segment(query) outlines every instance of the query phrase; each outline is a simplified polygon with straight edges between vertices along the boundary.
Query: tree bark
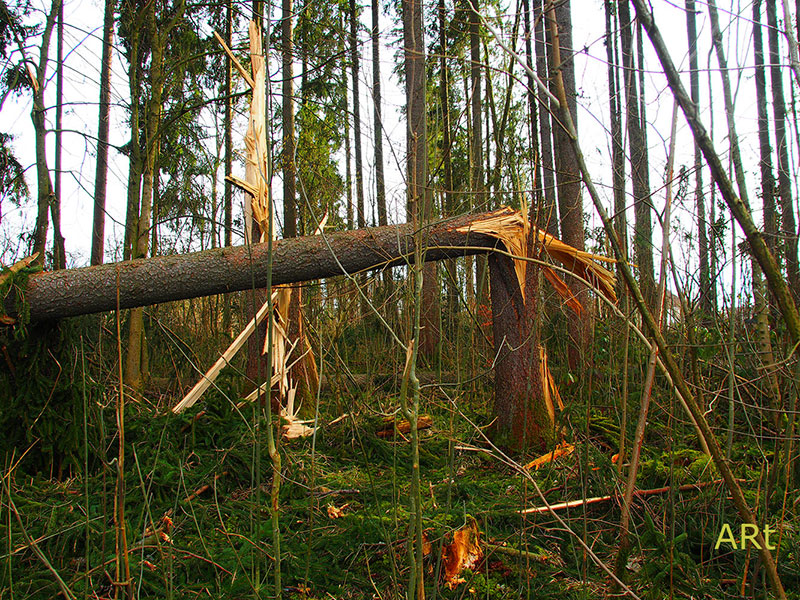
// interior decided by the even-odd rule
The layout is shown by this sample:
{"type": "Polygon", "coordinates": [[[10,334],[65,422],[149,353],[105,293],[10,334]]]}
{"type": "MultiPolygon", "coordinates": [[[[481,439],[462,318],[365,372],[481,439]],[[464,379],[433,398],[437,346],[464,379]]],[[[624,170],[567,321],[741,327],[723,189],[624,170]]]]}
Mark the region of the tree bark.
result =
{"type": "Polygon", "coordinates": [[[63,94],[63,29],[64,25],[63,16],[63,2],[59,5],[56,29],[57,33],[56,82],[56,99],[55,164],[54,181],[55,187],[51,205],[51,219],[53,223],[53,269],[66,269],[65,243],[61,228],[61,211],[62,189],[61,183],[62,167],[63,94]]]}
{"type": "Polygon", "coordinates": [[[800,263],[798,263],[798,235],[794,213],[788,152],[788,134],[786,128],[786,111],[783,88],[783,81],[779,43],[776,0],[766,0],[766,9],[768,24],[768,37],[774,120],[778,177],[778,190],[781,206],[781,235],[784,241],[785,257],[788,281],[795,303],[800,302],[800,263]]]}
{"type": "Polygon", "coordinates": [[[363,169],[361,139],[361,134],[359,84],[359,75],[360,69],[359,64],[358,33],[358,17],[355,0],[349,0],[350,20],[350,47],[352,84],[353,88],[353,113],[354,135],[355,167],[356,199],[356,209],[357,225],[359,229],[366,227],[366,222],[363,183],[363,169]]]}
{"type": "Polygon", "coordinates": [[[33,253],[39,252],[36,263],[40,265],[44,263],[47,238],[48,222],[48,213],[54,194],[47,162],[45,108],[44,94],[50,39],[61,4],[61,0],[54,0],[47,18],[40,48],[39,62],[36,73],[36,79],[33,92],[33,103],[31,117],[34,124],[36,161],[38,209],[33,242],[33,253]]]}
{"type": "Polygon", "coordinates": [[[380,72],[380,39],[379,16],[379,0],[372,0],[371,4],[372,22],[372,30],[371,35],[372,41],[373,79],[373,103],[375,159],[376,177],[376,198],[378,218],[378,226],[388,225],[385,192],[383,149],[381,77],[380,72]]]}
{"type": "MultiPolygon", "coordinates": [[[[68,317],[112,310],[116,307],[117,287],[119,287],[120,308],[129,308],[262,287],[266,284],[267,242],[251,246],[224,247],[183,255],[169,255],[31,275],[25,293],[31,320],[35,321],[68,317]]],[[[415,226],[411,223],[274,241],[273,285],[303,282],[384,267],[402,265],[413,260],[415,226]]],[[[473,215],[431,223],[427,231],[428,248],[424,260],[431,261],[483,253],[496,246],[496,240],[483,234],[463,233],[455,230],[487,215],[473,215]]],[[[8,299],[5,312],[17,316],[15,308],[8,299]]]]}
{"type": "Polygon", "coordinates": [[[636,67],[634,63],[633,34],[633,25],[630,15],[628,0],[621,0],[618,5],[619,11],[624,77],[628,131],[630,146],[631,176],[633,187],[635,223],[633,244],[634,250],[634,258],[638,266],[643,295],[651,309],[654,305],[655,285],[652,243],[651,202],[649,184],[649,164],[647,148],[646,133],[641,123],[640,106],[640,97],[636,77],[636,67]]]}
{"type": "MultiPolygon", "coordinates": [[[[711,285],[708,236],[708,224],[706,216],[705,197],[703,189],[702,170],[703,166],[702,155],[698,144],[694,141],[694,164],[695,200],[698,224],[699,264],[700,290],[700,306],[705,318],[709,318],[714,313],[716,302],[714,290],[711,285]]],[[[692,102],[699,107],[700,99],[699,76],[699,65],[697,49],[696,6],[695,0],[686,0],[685,4],[686,14],[687,34],[689,49],[690,91],[692,102]]]]}
{"type": "MultiPolygon", "coordinates": [[[[580,250],[584,250],[584,235],[583,208],[581,192],[581,175],[576,152],[563,123],[557,123],[553,131],[554,154],[562,241],[580,250]]],[[[549,10],[548,15],[550,50],[550,80],[554,92],[556,87],[556,76],[562,80],[567,99],[567,108],[572,116],[573,122],[577,122],[577,99],[572,45],[571,2],[564,2],[549,10]]],[[[570,370],[576,370],[580,364],[590,336],[588,294],[584,284],[570,277],[568,281],[569,288],[584,308],[581,315],[568,321],[570,341],[568,352],[570,370]]]]}
{"type": "Polygon", "coordinates": [[[101,76],[98,123],[98,143],[94,195],[93,227],[92,232],[91,265],[103,264],[104,255],[105,208],[108,166],[110,95],[111,67],[113,48],[114,14],[114,0],[106,0],[103,31],[103,51],[101,67],[101,76]]]}
{"type": "MultiPolygon", "coordinates": [[[[616,231],[626,258],[628,253],[626,188],[625,177],[625,163],[621,113],[622,99],[618,76],[619,60],[617,38],[616,18],[611,0],[606,0],[605,5],[606,29],[606,47],[608,67],[608,84],[612,155],[612,179],[614,202],[614,222],[616,231]]],[[[625,291],[624,282],[618,277],[617,295],[621,298],[625,291]]]]}
{"type": "MultiPolygon", "coordinates": [[[[432,213],[432,196],[428,181],[428,150],[427,145],[425,47],[422,23],[422,0],[403,0],[403,29],[404,33],[407,112],[407,165],[408,219],[421,227],[430,220],[432,213]]],[[[435,263],[431,263],[424,268],[421,316],[421,336],[419,348],[425,358],[433,358],[440,340],[438,283],[435,263]]],[[[425,239],[423,248],[428,244],[425,239]]]]}

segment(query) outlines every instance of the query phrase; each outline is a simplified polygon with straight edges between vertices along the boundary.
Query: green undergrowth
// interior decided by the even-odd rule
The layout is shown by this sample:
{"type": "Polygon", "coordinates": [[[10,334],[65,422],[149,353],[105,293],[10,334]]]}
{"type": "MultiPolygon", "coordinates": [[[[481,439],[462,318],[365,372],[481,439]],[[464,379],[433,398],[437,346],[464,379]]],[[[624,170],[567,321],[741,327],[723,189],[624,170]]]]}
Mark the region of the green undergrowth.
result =
{"type": "MultiPolygon", "coordinates": [[[[273,560],[268,507],[271,468],[261,439],[261,490],[254,489],[253,409],[232,410],[223,377],[220,391],[212,390],[190,413],[175,417],[165,405],[155,410],[146,402],[131,401],[126,419],[126,510],[132,576],[140,598],[272,597],[273,560]]],[[[321,397],[318,436],[282,442],[283,480],[279,505],[282,542],[281,565],[286,597],[339,598],[402,598],[407,580],[406,542],[409,521],[410,446],[401,435],[383,440],[376,435],[385,413],[396,408],[396,397],[374,390],[367,394],[347,397],[347,416],[337,422],[343,398],[321,397]]],[[[503,462],[467,420],[486,426],[488,413],[473,399],[454,415],[444,397],[431,393],[422,401],[435,426],[423,432],[421,445],[424,527],[433,549],[426,559],[427,594],[445,598],[595,598],[605,587],[605,575],[590,561],[581,545],[550,514],[520,515],[518,510],[543,504],[532,484],[503,462]],[[478,523],[487,556],[452,591],[436,580],[438,548],[472,518],[478,523]]],[[[76,596],[113,597],[114,562],[113,498],[116,448],[111,411],[106,408],[106,437],[91,450],[99,455],[89,466],[88,497],[79,468],[61,481],[47,473],[28,475],[10,467],[14,454],[6,453],[0,517],[0,595],[4,598],[53,598],[58,592],[54,570],[76,596]],[[32,539],[52,564],[51,572],[31,548],[32,539]]],[[[629,564],[629,584],[645,597],[668,597],[671,577],[674,597],[722,598],[734,591],[726,582],[742,571],[746,554],[713,552],[725,492],[718,483],[694,491],[655,495],[634,503],[633,529],[640,548],[629,564]]],[[[620,433],[600,413],[590,415],[589,438],[581,433],[587,429],[575,413],[564,426],[576,452],[536,471],[533,477],[550,503],[616,494],[621,484],[607,448],[620,433]]],[[[686,447],[667,452],[655,444],[645,450],[638,487],[644,489],[716,479],[701,453],[686,447]]],[[[578,537],[586,540],[604,561],[611,565],[616,546],[619,511],[615,498],[587,506],[558,511],[578,537]]],[[[785,529],[785,585],[800,581],[789,561],[796,560],[797,531],[785,529]]],[[[735,520],[728,506],[722,518],[735,520]]],[[[739,473],[757,479],[757,473],[739,473]]]]}
{"type": "MultiPolygon", "coordinates": [[[[641,392],[641,376],[630,376],[627,426],[621,424],[619,373],[599,366],[587,377],[575,378],[563,366],[567,361],[555,351],[549,361],[566,403],[556,429],[576,450],[524,477],[508,459],[524,465],[535,456],[501,454],[483,438],[490,429],[494,385],[490,377],[471,378],[451,366],[432,364],[463,385],[423,386],[422,411],[432,417],[433,427],[421,431],[420,459],[425,537],[432,544],[424,566],[427,598],[602,598],[608,590],[608,576],[590,559],[581,540],[607,565],[613,565],[619,541],[620,498],[625,480],[613,459],[623,435],[630,449],[641,392]],[[485,556],[454,590],[444,584],[441,547],[452,542],[454,531],[476,522],[485,556]],[[547,512],[520,514],[523,509],[545,506],[536,485],[550,505],[596,497],[599,501],[557,510],[564,524],[547,512]]],[[[0,369],[0,456],[4,473],[0,489],[0,598],[55,598],[60,592],[56,574],[76,598],[114,598],[115,573],[114,496],[118,447],[115,416],[117,385],[116,344],[108,340],[116,324],[107,318],[88,317],[15,335],[11,328],[3,331],[4,363],[14,368],[0,369]]],[[[239,364],[225,370],[198,404],[181,416],[169,411],[198,374],[185,366],[151,383],[142,395],[126,397],[125,511],[131,573],[137,598],[272,598],[275,565],[269,509],[272,469],[266,450],[264,414],[250,405],[235,409],[245,387],[239,364]]],[[[402,353],[379,352],[385,340],[345,331],[325,360],[328,382],[316,413],[308,398],[300,414],[319,423],[317,436],[281,441],[282,479],[279,509],[283,598],[404,598],[408,579],[407,542],[410,521],[411,446],[401,433],[379,438],[386,416],[398,416],[397,378],[358,380],[350,375],[402,371],[402,353]]],[[[634,546],[625,576],[630,587],[642,598],[737,598],[747,570],[750,596],[765,597],[766,582],[754,576],[755,553],[713,546],[725,522],[738,532],[739,522],[713,464],[698,449],[697,439],[662,379],[657,377],[642,454],[630,524],[634,546]]],[[[776,459],[768,441],[756,446],[744,435],[734,441],[731,459],[748,501],[765,524],[781,528],[780,572],[790,596],[800,587],[800,533],[794,508],[799,496],[780,476],[767,501],[767,475],[760,465],[776,459]]],[[[174,335],[169,313],[151,312],[151,346],[159,373],[169,364],[208,364],[217,346],[174,335]]],[[[724,447],[723,412],[708,413],[724,447]]],[[[182,317],[202,323],[203,305],[187,308],[182,317]]],[[[487,360],[479,355],[463,357],[480,370],[487,360]]],[[[749,415],[737,415],[737,427],[745,431],[749,415]]]]}

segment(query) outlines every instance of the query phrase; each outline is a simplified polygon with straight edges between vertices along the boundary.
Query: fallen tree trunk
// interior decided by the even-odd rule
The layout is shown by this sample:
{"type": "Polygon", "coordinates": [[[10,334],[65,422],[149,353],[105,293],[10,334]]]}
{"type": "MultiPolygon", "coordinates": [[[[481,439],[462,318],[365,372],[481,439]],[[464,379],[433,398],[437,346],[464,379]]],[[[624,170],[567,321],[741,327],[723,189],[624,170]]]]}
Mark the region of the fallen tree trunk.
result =
{"type": "MultiPolygon", "coordinates": [[[[31,321],[54,319],[113,310],[119,301],[119,308],[129,308],[262,287],[266,284],[268,256],[267,243],[250,246],[228,247],[181,255],[164,256],[30,275],[25,291],[31,321]]],[[[296,283],[413,262],[414,248],[413,229],[410,224],[404,224],[273,241],[273,285],[296,283]]],[[[425,261],[439,260],[488,251],[500,242],[486,234],[458,231],[486,214],[433,222],[425,231],[427,246],[425,261]]],[[[16,316],[18,311],[11,299],[7,299],[5,308],[8,315],[16,316]]]]}

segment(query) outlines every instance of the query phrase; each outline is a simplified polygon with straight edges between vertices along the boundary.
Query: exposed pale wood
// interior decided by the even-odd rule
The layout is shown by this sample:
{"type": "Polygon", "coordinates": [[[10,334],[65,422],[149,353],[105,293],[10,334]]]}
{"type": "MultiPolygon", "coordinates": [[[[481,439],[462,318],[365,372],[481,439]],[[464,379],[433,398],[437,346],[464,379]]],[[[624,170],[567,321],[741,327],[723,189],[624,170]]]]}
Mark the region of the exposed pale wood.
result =
{"type": "MultiPolygon", "coordinates": [[[[376,432],[377,437],[386,438],[392,437],[395,433],[395,428],[398,434],[405,434],[410,432],[411,428],[410,422],[406,419],[396,422],[390,417],[386,426],[376,432]]],[[[417,420],[417,429],[426,429],[433,426],[433,419],[428,415],[420,415],[417,420]]]]}
{"type": "Polygon", "coordinates": [[[237,70],[251,88],[255,88],[255,83],[250,75],[235,56],[222,37],[215,30],[213,34],[218,43],[220,44],[225,52],[229,57],[237,70]]]}
{"type": "MultiPolygon", "coordinates": [[[[548,506],[534,507],[518,511],[521,515],[547,513],[551,511],[560,510],[610,501],[619,499],[619,496],[615,494],[588,498],[554,504],[548,506]]],[[[725,482],[721,479],[711,481],[683,485],[676,489],[681,492],[686,491],[699,490],[712,485],[718,485],[725,482]]],[[[671,488],[668,486],[660,488],[634,491],[633,497],[638,498],[668,493],[671,488]]]]}
{"type": "Polygon", "coordinates": [[[176,414],[180,413],[194,405],[201,396],[213,383],[224,367],[228,365],[230,361],[243,346],[255,330],[257,326],[265,317],[268,313],[272,302],[265,302],[254,318],[247,325],[228,348],[182,400],[178,404],[173,407],[172,411],[176,414]]]}

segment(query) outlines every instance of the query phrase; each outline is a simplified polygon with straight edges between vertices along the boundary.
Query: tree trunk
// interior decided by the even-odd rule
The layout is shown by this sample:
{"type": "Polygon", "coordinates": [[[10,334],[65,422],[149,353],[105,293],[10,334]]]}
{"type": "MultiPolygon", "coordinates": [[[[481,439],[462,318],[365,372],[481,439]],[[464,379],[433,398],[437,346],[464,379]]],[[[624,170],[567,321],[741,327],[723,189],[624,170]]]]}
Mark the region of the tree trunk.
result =
{"type": "Polygon", "coordinates": [[[372,20],[372,30],[371,34],[372,40],[373,77],[374,129],[375,160],[376,176],[376,198],[378,218],[378,226],[388,225],[385,189],[383,155],[383,133],[381,84],[380,71],[380,40],[379,17],[379,0],[372,0],[371,4],[372,20]]]}
{"type": "Polygon", "coordinates": [[[361,138],[359,75],[360,71],[359,62],[358,37],[358,18],[355,0],[349,0],[350,20],[350,45],[351,69],[353,92],[353,113],[354,135],[355,169],[356,199],[356,207],[357,225],[359,229],[366,227],[363,181],[363,170],[361,138]]]}
{"type": "MultiPolygon", "coordinates": [[[[137,221],[137,228],[132,255],[133,259],[146,257],[150,246],[150,234],[155,176],[158,160],[164,79],[164,45],[169,31],[160,31],[156,22],[155,3],[148,7],[146,29],[149,33],[151,42],[150,85],[150,96],[146,105],[145,128],[145,158],[143,167],[140,209],[137,221]]],[[[147,362],[143,312],[140,307],[131,311],[129,322],[129,331],[125,375],[125,382],[134,389],[139,389],[147,375],[146,368],[147,362]]]]}
{"type": "Polygon", "coordinates": [[[791,187],[788,152],[788,134],[786,130],[786,111],[784,99],[782,74],[778,32],[778,26],[775,0],[766,0],[766,9],[768,21],[768,35],[771,81],[773,97],[773,107],[778,175],[778,189],[781,205],[781,235],[784,239],[787,279],[795,301],[800,303],[800,263],[798,263],[798,238],[791,187]]]}
{"type": "Polygon", "coordinates": [[[640,90],[638,89],[633,51],[633,24],[631,20],[628,0],[621,0],[618,5],[619,12],[626,101],[628,136],[630,147],[631,173],[633,188],[635,221],[634,230],[634,258],[638,266],[643,296],[651,309],[654,305],[655,295],[654,270],[652,242],[651,203],[649,184],[649,165],[646,133],[642,125],[640,111],[640,90]]]}
{"type": "Polygon", "coordinates": [[[526,64],[528,68],[526,82],[527,87],[526,94],[528,105],[529,132],[531,143],[532,164],[531,169],[532,178],[535,185],[531,210],[535,217],[534,221],[541,229],[547,229],[549,215],[545,212],[543,203],[544,199],[541,177],[541,168],[537,101],[535,92],[536,86],[533,76],[536,58],[533,52],[530,0],[523,0],[523,27],[525,42],[525,48],[526,64]]]}
{"type": "MultiPolygon", "coordinates": [[[[224,134],[225,153],[224,160],[225,166],[224,203],[224,246],[232,245],[233,210],[232,191],[232,184],[229,178],[232,174],[233,143],[232,138],[232,61],[226,52],[224,92],[225,97],[224,134]]],[[[228,0],[226,8],[226,17],[225,40],[228,47],[232,48],[233,12],[233,0],[228,0]]],[[[226,310],[229,310],[229,302],[225,301],[226,310]]]]}
{"type": "MultiPolygon", "coordinates": [[[[439,33],[439,65],[440,69],[439,98],[442,114],[442,157],[444,189],[443,193],[442,216],[450,216],[456,213],[456,205],[452,161],[452,129],[450,109],[450,75],[448,61],[447,26],[447,12],[444,0],[438,0],[439,33]]],[[[448,261],[443,265],[447,271],[446,293],[447,311],[449,318],[454,318],[458,309],[459,286],[456,261],[448,261]]]]}
{"type": "Polygon", "coordinates": [[[540,365],[540,348],[535,330],[535,314],[538,301],[538,269],[527,268],[525,300],[512,261],[509,257],[492,253],[489,258],[490,283],[494,348],[496,357],[495,376],[495,397],[493,435],[495,443],[514,450],[531,450],[543,452],[550,446],[554,436],[553,422],[550,418],[544,401],[540,365]]]}
{"type": "Polygon", "coordinates": [[[51,206],[51,217],[53,224],[53,269],[66,269],[65,242],[61,231],[62,169],[62,141],[63,119],[63,63],[64,59],[63,52],[63,1],[59,7],[57,21],[57,39],[56,104],[55,158],[55,171],[54,176],[55,188],[51,206]]]}
{"type": "MultiPolygon", "coordinates": [[[[118,279],[120,308],[130,308],[217,294],[265,287],[268,260],[267,242],[250,246],[225,247],[182,255],[169,255],[82,268],[31,274],[25,294],[33,322],[112,310],[116,308],[118,279]]],[[[383,267],[388,260],[390,266],[404,265],[413,258],[415,224],[396,225],[274,241],[273,285],[303,282],[383,267]]],[[[483,253],[496,246],[496,240],[483,234],[458,232],[458,229],[487,215],[472,215],[430,224],[425,261],[434,261],[483,253]]],[[[18,315],[9,298],[5,308],[8,315],[18,315]]]]}
{"type": "Polygon", "coordinates": [[[129,67],[128,72],[130,99],[130,125],[131,137],[129,145],[129,161],[125,232],[123,246],[123,260],[129,260],[133,256],[140,202],[142,166],[140,139],[140,108],[142,89],[140,82],[142,74],[144,58],[143,53],[141,35],[143,24],[140,12],[133,8],[128,25],[132,32],[128,57],[129,67]]]}
{"type": "MultiPolygon", "coordinates": [[[[626,186],[625,179],[625,161],[622,128],[622,117],[621,112],[622,100],[618,74],[619,68],[619,59],[617,41],[618,28],[616,26],[617,21],[613,9],[612,0],[606,0],[605,5],[606,29],[606,47],[608,67],[608,83],[612,154],[612,173],[614,204],[614,219],[615,229],[620,241],[625,257],[628,255],[626,186]]],[[[617,295],[621,298],[625,291],[622,279],[618,276],[618,284],[617,295]]]]}
{"type": "MultiPolygon", "coordinates": [[[[708,222],[706,217],[705,196],[703,188],[702,171],[703,165],[702,154],[698,144],[694,141],[694,166],[695,200],[698,224],[700,299],[700,307],[706,319],[714,314],[716,304],[715,289],[711,287],[709,252],[708,235],[708,222]]],[[[686,0],[685,5],[686,12],[687,34],[689,49],[690,86],[691,99],[698,107],[700,103],[699,68],[697,48],[696,9],[695,0],[686,0]]]]}
{"type": "MultiPolygon", "coordinates": [[[[344,127],[345,149],[345,180],[346,202],[346,220],[348,229],[354,229],[354,211],[352,185],[350,123],[351,118],[349,101],[347,91],[347,73],[348,67],[345,59],[346,53],[343,41],[341,46],[342,64],[342,86],[345,90],[344,97],[344,127]]],[[[340,16],[340,24],[343,31],[344,23],[344,16],[340,16]]]]}
{"type": "MultiPolygon", "coordinates": [[[[555,173],[553,164],[552,131],[551,111],[553,110],[549,98],[541,98],[542,108],[539,112],[539,120],[541,144],[541,162],[544,202],[542,209],[543,218],[547,224],[546,230],[551,235],[557,236],[559,232],[559,225],[556,192],[555,173]]],[[[537,74],[542,81],[549,81],[548,60],[545,27],[545,19],[541,2],[536,2],[539,6],[539,15],[536,22],[535,45],[537,74]]]]}
{"type": "MultiPolygon", "coordinates": [[[[486,201],[484,171],[483,138],[483,127],[482,116],[483,98],[482,87],[483,71],[481,56],[479,1],[475,0],[470,4],[469,15],[470,72],[471,129],[470,144],[471,186],[471,198],[470,208],[481,210],[486,210],[486,201]]],[[[476,301],[479,305],[486,303],[486,261],[479,258],[475,260],[475,279],[476,301]]]]}
{"type": "MultiPolygon", "coordinates": [[[[409,220],[421,226],[430,220],[432,213],[432,196],[428,184],[428,151],[427,147],[425,47],[423,36],[421,0],[408,0],[403,2],[403,20],[405,55],[407,112],[408,116],[407,139],[407,177],[409,220]]],[[[420,350],[425,357],[431,359],[435,354],[440,340],[438,284],[435,263],[430,263],[424,268],[421,316],[421,331],[420,350]]],[[[428,245],[425,239],[423,246],[428,245]]]]}
{"type": "Polygon", "coordinates": [[[283,237],[289,238],[297,236],[296,171],[295,166],[295,141],[293,67],[293,43],[292,0],[282,0],[281,38],[282,76],[283,162],[283,194],[284,214],[283,237]]]}
{"type": "MultiPolygon", "coordinates": [[[[561,230],[561,239],[575,248],[584,249],[583,209],[581,191],[581,175],[575,149],[565,128],[560,123],[553,132],[555,166],[557,179],[558,202],[561,230]]],[[[573,123],[577,121],[577,105],[572,44],[571,2],[564,2],[548,12],[550,52],[550,78],[552,87],[555,92],[555,77],[560,74],[567,97],[567,108],[573,117],[573,123]]],[[[588,295],[585,285],[572,278],[567,278],[567,284],[584,309],[581,316],[569,320],[570,345],[568,350],[570,369],[577,370],[588,342],[590,332],[589,328],[588,295]]]]}
{"type": "Polygon", "coordinates": [[[46,139],[46,132],[44,92],[51,34],[61,6],[61,0],[53,0],[42,36],[39,59],[36,75],[36,82],[33,93],[33,103],[31,117],[34,125],[37,181],[37,195],[38,199],[37,214],[33,243],[33,253],[39,252],[35,264],[44,264],[47,237],[48,223],[48,214],[54,194],[47,162],[46,139]]]}
{"type": "Polygon", "coordinates": [[[111,66],[113,50],[114,14],[114,0],[106,0],[103,31],[103,51],[101,69],[98,127],[98,141],[94,196],[93,227],[92,231],[91,264],[98,265],[103,263],[104,255],[105,210],[108,166],[110,95],[111,66]]]}

